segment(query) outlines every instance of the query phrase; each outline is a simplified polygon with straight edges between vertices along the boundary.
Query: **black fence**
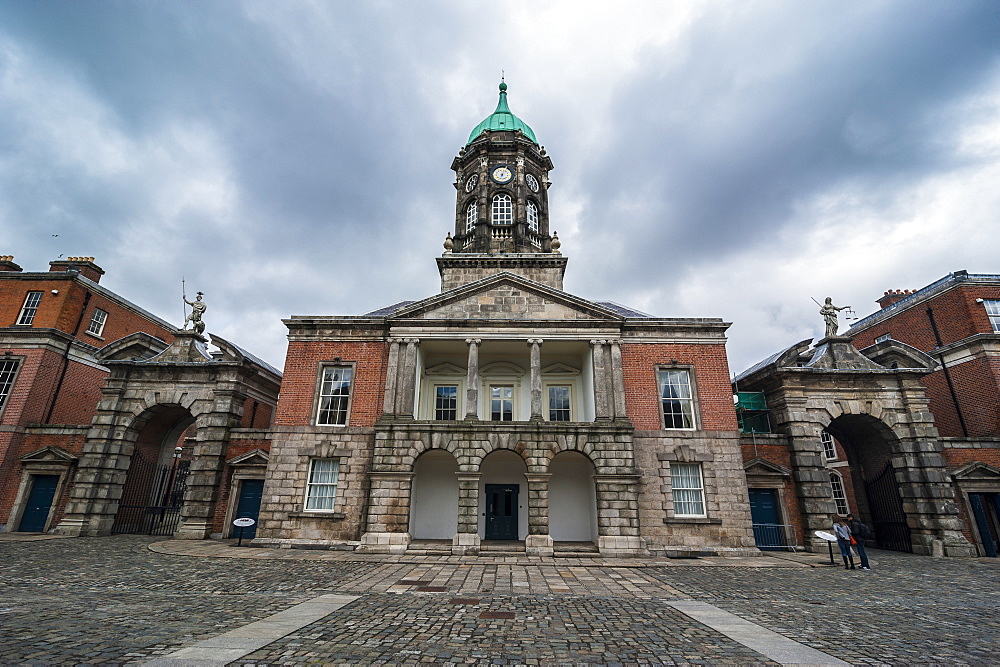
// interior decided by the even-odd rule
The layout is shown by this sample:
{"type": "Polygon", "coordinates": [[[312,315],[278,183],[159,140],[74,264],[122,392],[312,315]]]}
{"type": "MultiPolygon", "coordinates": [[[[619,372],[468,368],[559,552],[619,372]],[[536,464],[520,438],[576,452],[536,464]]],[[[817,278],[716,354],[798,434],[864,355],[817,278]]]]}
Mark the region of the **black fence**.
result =
{"type": "Polygon", "coordinates": [[[889,463],[874,479],[865,482],[865,486],[876,546],[882,549],[906,552],[912,552],[911,536],[899,491],[894,469],[889,463]]]}
{"type": "Polygon", "coordinates": [[[144,459],[139,452],[135,452],[131,461],[118,511],[112,529],[112,534],[141,534],[163,536],[172,536],[178,525],[191,462],[174,459],[170,465],[158,465],[144,459]]]}

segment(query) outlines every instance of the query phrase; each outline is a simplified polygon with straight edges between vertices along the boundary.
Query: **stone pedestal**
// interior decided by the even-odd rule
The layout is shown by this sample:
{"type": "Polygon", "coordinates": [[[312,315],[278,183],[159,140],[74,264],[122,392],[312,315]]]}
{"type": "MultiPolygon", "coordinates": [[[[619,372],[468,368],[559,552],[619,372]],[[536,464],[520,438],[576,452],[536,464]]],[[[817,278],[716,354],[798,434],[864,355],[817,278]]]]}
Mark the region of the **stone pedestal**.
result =
{"type": "Polygon", "coordinates": [[[607,557],[630,557],[645,556],[649,553],[644,539],[637,536],[602,536],[598,538],[598,547],[602,556],[607,557]]]}
{"type": "Polygon", "coordinates": [[[480,550],[481,538],[477,533],[457,533],[454,537],[452,543],[452,555],[478,555],[480,550]]]}
{"type": "Polygon", "coordinates": [[[405,553],[412,539],[409,532],[398,533],[390,532],[367,532],[362,537],[360,543],[355,551],[359,553],[388,554],[392,554],[399,555],[405,553]]]}
{"type": "Polygon", "coordinates": [[[553,556],[554,552],[554,543],[550,535],[546,534],[544,535],[528,535],[525,541],[526,555],[531,556],[553,556]]]}

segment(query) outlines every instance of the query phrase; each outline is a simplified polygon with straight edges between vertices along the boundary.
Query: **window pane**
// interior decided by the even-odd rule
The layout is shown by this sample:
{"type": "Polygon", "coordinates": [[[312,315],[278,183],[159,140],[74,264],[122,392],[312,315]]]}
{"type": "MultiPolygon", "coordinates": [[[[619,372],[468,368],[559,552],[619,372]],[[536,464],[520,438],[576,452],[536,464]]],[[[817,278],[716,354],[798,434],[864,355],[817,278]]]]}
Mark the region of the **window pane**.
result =
{"type": "Polygon", "coordinates": [[[672,463],[670,465],[672,484],[672,492],[674,504],[674,514],[680,516],[704,516],[705,512],[701,471],[700,464],[672,463]]]}
{"type": "Polygon", "coordinates": [[[821,441],[824,451],[824,455],[827,460],[833,460],[837,459],[837,454],[833,438],[826,430],[821,432],[821,441]]]}
{"type": "Polygon", "coordinates": [[[320,403],[317,422],[322,425],[342,425],[346,424],[353,368],[345,366],[324,367],[320,391],[320,403]]]}
{"type": "Polygon", "coordinates": [[[470,203],[467,209],[467,233],[471,233],[475,230],[475,226],[477,222],[478,212],[476,203],[470,203]]]}
{"type": "Polygon", "coordinates": [[[992,328],[994,332],[1000,332],[1000,300],[986,300],[984,303],[992,328]]]}
{"type": "Polygon", "coordinates": [[[839,515],[846,515],[849,511],[846,496],[842,480],[838,474],[830,473],[830,479],[832,494],[836,504],[836,510],[839,515]]]}
{"type": "Polygon", "coordinates": [[[551,386],[548,388],[549,410],[549,421],[571,421],[570,398],[570,387],[566,386],[551,386]]]}
{"type": "Polygon", "coordinates": [[[660,386],[662,408],[665,428],[693,428],[694,424],[693,413],[693,402],[691,390],[689,371],[676,369],[658,371],[660,386]]]}
{"type": "Polygon", "coordinates": [[[491,416],[491,421],[513,421],[513,386],[494,386],[490,388],[491,416]]]}
{"type": "Polygon", "coordinates": [[[435,420],[455,420],[457,417],[457,410],[458,386],[437,386],[435,389],[435,420]]]}
{"type": "Polygon", "coordinates": [[[305,509],[310,510],[332,510],[334,507],[339,469],[339,459],[315,459],[311,461],[310,468],[305,509]]]}
{"type": "Polygon", "coordinates": [[[0,361],[0,409],[3,408],[10,393],[19,362],[15,360],[0,361]]]}
{"type": "Polygon", "coordinates": [[[31,291],[27,293],[17,324],[22,325],[31,325],[38,309],[42,295],[42,291],[31,291]]]}
{"type": "Polygon", "coordinates": [[[501,194],[493,197],[492,210],[492,221],[494,225],[509,225],[513,223],[512,208],[512,201],[509,195],[501,194]]]}
{"type": "Polygon", "coordinates": [[[532,202],[528,202],[526,209],[528,227],[530,231],[537,232],[538,230],[538,218],[536,205],[532,202]]]}
{"type": "Polygon", "coordinates": [[[100,309],[95,309],[87,331],[92,334],[100,336],[104,327],[108,313],[100,309]]]}

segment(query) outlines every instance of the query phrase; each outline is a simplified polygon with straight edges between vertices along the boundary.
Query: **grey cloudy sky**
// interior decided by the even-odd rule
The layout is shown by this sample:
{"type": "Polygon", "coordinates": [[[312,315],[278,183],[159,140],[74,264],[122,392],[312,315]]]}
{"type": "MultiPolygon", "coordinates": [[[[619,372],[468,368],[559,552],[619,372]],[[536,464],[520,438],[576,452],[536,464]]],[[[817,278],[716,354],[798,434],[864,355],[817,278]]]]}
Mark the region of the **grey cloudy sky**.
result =
{"type": "Polygon", "coordinates": [[[1000,274],[1000,4],[993,2],[508,2],[503,4],[467,2],[66,2],[0,1],[0,254],[11,254],[27,270],[42,270],[59,255],[94,255],[107,272],[102,283],[169,320],[181,323],[180,281],[206,293],[208,329],[281,366],[285,350],[283,318],[293,314],[359,314],[400,300],[427,297],[440,288],[434,261],[455,214],[450,162],[477,123],[494,109],[501,67],[506,71],[511,109],[532,127],[554,161],[551,218],[570,260],[565,289],[584,298],[616,301],[662,316],[722,317],[731,322],[729,356],[734,373],[781,347],[823,332],[812,297],[850,304],[863,317],[886,288],[920,288],[953,270],[1000,274]]]}

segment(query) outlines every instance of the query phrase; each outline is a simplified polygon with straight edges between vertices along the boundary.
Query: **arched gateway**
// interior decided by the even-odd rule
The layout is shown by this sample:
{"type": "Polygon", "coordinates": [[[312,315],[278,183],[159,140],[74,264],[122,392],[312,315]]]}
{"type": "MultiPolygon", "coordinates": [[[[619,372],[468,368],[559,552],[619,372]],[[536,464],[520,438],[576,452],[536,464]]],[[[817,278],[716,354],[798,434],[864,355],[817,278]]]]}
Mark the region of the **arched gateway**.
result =
{"type": "Polygon", "coordinates": [[[231,429],[256,421],[256,413],[269,414],[276,402],[280,377],[278,372],[224,340],[212,335],[212,344],[220,350],[212,355],[206,350],[207,339],[191,331],[177,331],[171,346],[144,334],[134,334],[106,347],[97,356],[112,371],[103,388],[101,401],[90,426],[65,514],[55,532],[68,535],[95,536],[118,532],[141,532],[173,535],[178,538],[201,539],[209,537],[215,516],[231,429]],[[193,447],[183,447],[183,441],[193,439],[193,447]]]}
{"type": "Polygon", "coordinates": [[[874,528],[877,547],[928,555],[974,556],[972,547],[962,535],[958,509],[942,455],[942,449],[920,378],[934,369],[934,359],[906,345],[894,343],[865,351],[871,358],[856,350],[847,336],[821,339],[813,349],[809,339],[778,353],[735,378],[737,391],[764,393],[774,436],[744,436],[744,444],[757,452],[747,465],[751,499],[759,487],[767,486],[763,469],[779,470],[776,452],[782,451],[791,468],[789,483],[798,500],[788,504],[788,514],[799,514],[798,532],[810,549],[826,551],[826,543],[815,536],[815,530],[830,530],[831,517],[849,512],[862,516],[874,528]],[[847,495],[852,495],[856,507],[847,505],[847,495]]]}

